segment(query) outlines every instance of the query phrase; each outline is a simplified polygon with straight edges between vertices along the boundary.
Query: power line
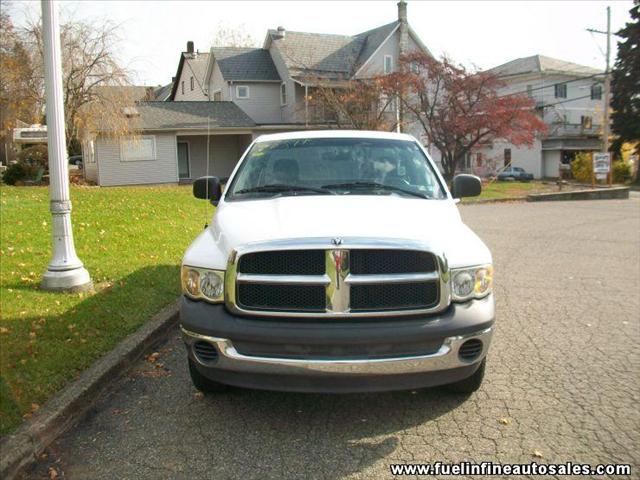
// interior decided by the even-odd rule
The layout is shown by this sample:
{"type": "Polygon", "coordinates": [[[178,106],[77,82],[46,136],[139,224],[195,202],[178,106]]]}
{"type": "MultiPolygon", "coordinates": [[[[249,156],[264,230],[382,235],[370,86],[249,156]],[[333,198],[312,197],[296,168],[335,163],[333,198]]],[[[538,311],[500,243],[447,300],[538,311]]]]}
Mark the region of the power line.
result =
{"type": "Polygon", "coordinates": [[[552,84],[546,85],[539,87],[533,88],[529,90],[514,92],[498,96],[498,98],[501,98],[515,95],[524,94],[553,87],[556,85],[564,85],[575,82],[585,80],[596,77],[606,75],[603,73],[598,73],[589,76],[565,81],[561,82],[556,82],[552,84]]]}
{"type": "Polygon", "coordinates": [[[542,108],[542,109],[550,107],[557,105],[574,101],[589,98],[592,96],[590,94],[584,96],[572,98],[556,102],[549,104],[544,104],[540,106],[536,107],[537,108],[542,108]]]}

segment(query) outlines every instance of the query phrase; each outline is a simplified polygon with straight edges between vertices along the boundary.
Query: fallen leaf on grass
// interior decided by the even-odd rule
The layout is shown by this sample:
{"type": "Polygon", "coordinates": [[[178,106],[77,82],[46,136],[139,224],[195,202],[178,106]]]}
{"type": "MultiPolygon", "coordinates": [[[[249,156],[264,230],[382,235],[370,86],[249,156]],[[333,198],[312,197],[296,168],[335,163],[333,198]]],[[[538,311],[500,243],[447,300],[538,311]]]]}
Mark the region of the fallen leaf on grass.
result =
{"type": "Polygon", "coordinates": [[[535,449],[532,453],[532,456],[536,458],[543,458],[543,453],[539,450],[535,449]]]}
{"type": "Polygon", "coordinates": [[[196,392],[194,395],[194,399],[199,401],[203,399],[204,398],[204,394],[201,392],[196,392]]]}
{"type": "Polygon", "coordinates": [[[50,480],[54,480],[58,478],[58,476],[59,476],[57,471],[54,467],[50,467],[48,471],[48,475],[50,480]]]}
{"type": "Polygon", "coordinates": [[[0,327],[0,334],[5,334],[9,333],[9,329],[4,327],[0,327]]]}
{"type": "Polygon", "coordinates": [[[146,360],[150,363],[155,363],[160,355],[160,353],[158,352],[153,352],[146,357],[146,360]]]}
{"type": "Polygon", "coordinates": [[[509,418],[502,418],[498,420],[500,424],[505,425],[510,425],[512,422],[513,421],[509,418]]]}

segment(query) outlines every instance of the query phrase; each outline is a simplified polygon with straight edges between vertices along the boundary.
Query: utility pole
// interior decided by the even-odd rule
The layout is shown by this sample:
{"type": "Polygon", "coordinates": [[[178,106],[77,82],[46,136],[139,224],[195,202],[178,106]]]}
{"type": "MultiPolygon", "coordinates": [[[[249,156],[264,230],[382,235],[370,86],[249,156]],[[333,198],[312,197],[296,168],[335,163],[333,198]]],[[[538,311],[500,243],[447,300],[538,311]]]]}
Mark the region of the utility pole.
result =
{"type": "Polygon", "coordinates": [[[595,29],[587,29],[587,31],[594,33],[602,34],[606,35],[606,62],[604,88],[603,135],[603,153],[607,153],[609,150],[610,122],[609,116],[610,92],[610,69],[611,39],[611,11],[609,5],[607,8],[607,27],[606,31],[603,31],[595,29]]]}
{"type": "MultiPolygon", "coordinates": [[[[610,45],[611,37],[611,14],[610,7],[607,5],[607,27],[606,31],[602,31],[595,29],[587,29],[588,32],[602,34],[606,35],[606,62],[604,88],[603,128],[602,151],[603,154],[609,155],[610,118],[609,110],[610,100],[610,57],[611,49],[610,45]]],[[[613,175],[611,157],[609,156],[609,170],[608,175],[609,185],[611,185],[613,175]]]]}
{"type": "Polygon", "coordinates": [[[92,287],[90,276],[77,256],[74,245],[71,221],[71,203],[69,195],[69,182],[65,132],[59,19],[57,0],[42,0],[43,37],[48,148],[50,183],[50,209],[52,217],[52,258],[42,279],[41,287],[46,290],[61,291],[78,291],[88,289],[92,287]]]}

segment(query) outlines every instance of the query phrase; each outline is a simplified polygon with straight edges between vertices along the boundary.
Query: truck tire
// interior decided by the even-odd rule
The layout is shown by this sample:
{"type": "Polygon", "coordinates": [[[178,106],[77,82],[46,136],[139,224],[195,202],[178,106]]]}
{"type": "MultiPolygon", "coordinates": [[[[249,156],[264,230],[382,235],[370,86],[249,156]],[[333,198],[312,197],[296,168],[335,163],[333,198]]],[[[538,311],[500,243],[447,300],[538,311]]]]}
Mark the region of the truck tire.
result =
{"type": "Polygon", "coordinates": [[[485,370],[486,362],[486,358],[482,360],[482,361],[479,367],[474,374],[469,377],[452,384],[447,385],[446,388],[450,391],[456,393],[473,393],[479,389],[483,381],[485,370]]]}
{"type": "Polygon", "coordinates": [[[203,393],[215,393],[222,392],[228,389],[228,386],[214,381],[209,379],[204,376],[199,372],[191,359],[189,359],[189,371],[193,385],[197,388],[196,389],[203,393]]]}

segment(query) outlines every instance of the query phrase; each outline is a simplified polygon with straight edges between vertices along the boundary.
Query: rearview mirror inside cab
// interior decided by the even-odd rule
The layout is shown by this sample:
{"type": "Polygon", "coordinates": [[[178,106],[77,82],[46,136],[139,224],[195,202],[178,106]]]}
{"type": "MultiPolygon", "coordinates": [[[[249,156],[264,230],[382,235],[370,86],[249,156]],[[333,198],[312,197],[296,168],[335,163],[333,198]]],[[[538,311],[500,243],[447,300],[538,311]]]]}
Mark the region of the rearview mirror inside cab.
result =
{"type": "Polygon", "coordinates": [[[197,179],[193,184],[193,196],[200,199],[206,199],[210,200],[212,204],[217,205],[222,195],[221,183],[217,176],[205,176],[197,179]]]}
{"type": "Polygon", "coordinates": [[[454,177],[452,187],[452,195],[454,198],[471,197],[480,195],[482,188],[482,186],[480,178],[476,176],[467,174],[459,174],[454,177]]]}

